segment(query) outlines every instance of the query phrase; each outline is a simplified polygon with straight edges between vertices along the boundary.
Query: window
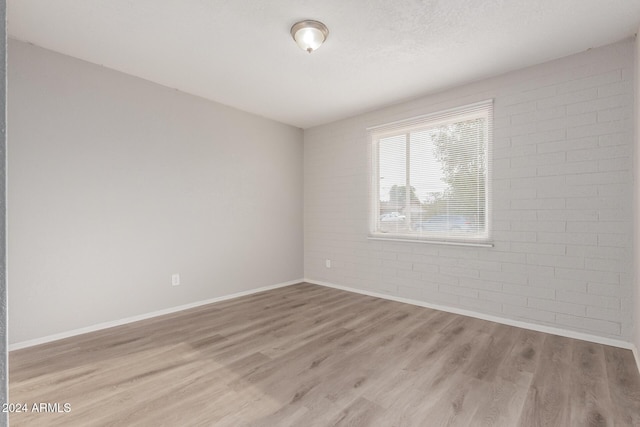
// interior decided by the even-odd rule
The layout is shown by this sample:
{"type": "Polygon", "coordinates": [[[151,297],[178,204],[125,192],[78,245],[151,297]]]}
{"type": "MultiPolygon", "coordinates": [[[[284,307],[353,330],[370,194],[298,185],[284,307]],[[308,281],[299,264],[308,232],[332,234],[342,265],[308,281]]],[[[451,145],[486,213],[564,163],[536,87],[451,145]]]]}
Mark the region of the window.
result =
{"type": "Polygon", "coordinates": [[[455,243],[488,244],[490,236],[490,153],[492,134],[492,100],[376,127],[369,129],[372,143],[371,194],[371,237],[377,238],[400,239],[455,243]]]}

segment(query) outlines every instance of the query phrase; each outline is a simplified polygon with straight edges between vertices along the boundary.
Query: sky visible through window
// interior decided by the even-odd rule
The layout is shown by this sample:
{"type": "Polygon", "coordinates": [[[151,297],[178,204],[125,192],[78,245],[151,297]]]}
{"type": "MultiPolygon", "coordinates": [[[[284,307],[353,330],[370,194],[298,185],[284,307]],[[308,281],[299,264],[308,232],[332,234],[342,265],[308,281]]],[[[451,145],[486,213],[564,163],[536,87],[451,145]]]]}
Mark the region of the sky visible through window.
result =
{"type": "MultiPolygon", "coordinates": [[[[432,202],[431,195],[436,192],[441,193],[447,188],[447,184],[442,181],[442,164],[436,158],[429,131],[412,132],[410,143],[411,156],[410,160],[411,184],[415,189],[415,193],[422,203],[432,202]]],[[[405,135],[393,136],[379,140],[380,176],[380,186],[379,201],[390,201],[390,190],[395,185],[403,187],[406,183],[406,150],[405,135]]]]}

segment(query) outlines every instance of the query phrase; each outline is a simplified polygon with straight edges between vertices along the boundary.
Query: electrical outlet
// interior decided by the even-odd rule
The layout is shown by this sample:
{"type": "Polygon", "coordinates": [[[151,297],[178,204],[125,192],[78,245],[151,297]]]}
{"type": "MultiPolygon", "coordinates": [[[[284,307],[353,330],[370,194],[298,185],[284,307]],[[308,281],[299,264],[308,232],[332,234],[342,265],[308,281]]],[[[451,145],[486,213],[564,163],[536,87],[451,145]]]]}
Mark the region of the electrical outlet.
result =
{"type": "Polygon", "coordinates": [[[331,261],[330,259],[326,259],[325,264],[326,268],[331,268],[331,261]]]}
{"type": "Polygon", "coordinates": [[[172,274],[171,278],[172,286],[176,286],[180,285],[180,275],[176,273],[177,274],[172,274]]]}

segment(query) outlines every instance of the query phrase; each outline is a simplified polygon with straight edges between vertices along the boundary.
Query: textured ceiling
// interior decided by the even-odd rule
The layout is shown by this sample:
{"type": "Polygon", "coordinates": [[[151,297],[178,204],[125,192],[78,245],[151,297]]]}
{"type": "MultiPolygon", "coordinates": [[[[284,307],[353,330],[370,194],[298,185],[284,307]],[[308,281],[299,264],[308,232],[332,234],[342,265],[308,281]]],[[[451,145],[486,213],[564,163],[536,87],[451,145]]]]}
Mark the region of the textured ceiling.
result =
{"type": "Polygon", "coordinates": [[[632,36],[640,26],[640,0],[269,0],[8,0],[8,30],[11,37],[104,66],[304,129],[447,88],[607,44],[632,36]],[[327,43],[310,55],[299,49],[289,35],[290,26],[300,19],[316,19],[325,23],[331,30],[327,43]]]}

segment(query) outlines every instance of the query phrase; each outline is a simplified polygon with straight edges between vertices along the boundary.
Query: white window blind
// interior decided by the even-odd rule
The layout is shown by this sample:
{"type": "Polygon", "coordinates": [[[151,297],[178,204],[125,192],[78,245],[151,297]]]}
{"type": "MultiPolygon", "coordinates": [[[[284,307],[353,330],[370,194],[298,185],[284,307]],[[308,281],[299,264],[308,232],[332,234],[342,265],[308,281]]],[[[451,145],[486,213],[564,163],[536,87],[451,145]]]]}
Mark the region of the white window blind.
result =
{"type": "Polygon", "coordinates": [[[492,124],[493,102],[489,100],[445,111],[369,128],[372,146],[371,191],[371,237],[463,243],[487,243],[490,238],[490,187],[492,124]]]}

